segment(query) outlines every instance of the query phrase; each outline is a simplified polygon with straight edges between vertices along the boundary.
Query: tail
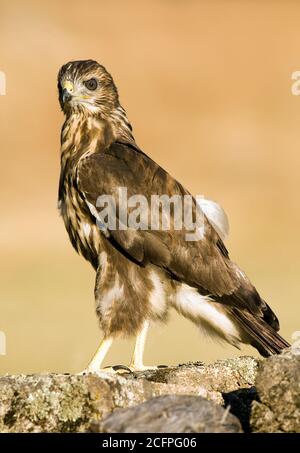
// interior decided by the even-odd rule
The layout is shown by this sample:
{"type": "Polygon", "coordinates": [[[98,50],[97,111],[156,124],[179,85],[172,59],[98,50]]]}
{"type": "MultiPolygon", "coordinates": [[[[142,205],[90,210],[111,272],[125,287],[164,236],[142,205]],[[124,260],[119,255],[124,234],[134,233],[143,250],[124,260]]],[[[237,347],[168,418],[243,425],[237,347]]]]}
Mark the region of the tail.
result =
{"type": "Polygon", "coordinates": [[[258,350],[261,355],[265,357],[279,353],[291,345],[277,333],[279,326],[278,320],[266,303],[267,310],[266,317],[262,318],[253,314],[248,311],[235,308],[231,308],[234,319],[237,323],[246,341],[258,350]],[[272,317],[273,321],[270,326],[268,316],[272,317]]]}
{"type": "Polygon", "coordinates": [[[236,268],[241,277],[239,286],[236,291],[229,295],[224,295],[218,298],[220,302],[226,305],[231,318],[240,332],[242,342],[253,345],[259,351],[261,355],[265,357],[278,353],[291,346],[288,342],[278,334],[280,328],[278,318],[267,303],[262,299],[256,289],[247,277],[237,266],[233,264],[236,268]]]}

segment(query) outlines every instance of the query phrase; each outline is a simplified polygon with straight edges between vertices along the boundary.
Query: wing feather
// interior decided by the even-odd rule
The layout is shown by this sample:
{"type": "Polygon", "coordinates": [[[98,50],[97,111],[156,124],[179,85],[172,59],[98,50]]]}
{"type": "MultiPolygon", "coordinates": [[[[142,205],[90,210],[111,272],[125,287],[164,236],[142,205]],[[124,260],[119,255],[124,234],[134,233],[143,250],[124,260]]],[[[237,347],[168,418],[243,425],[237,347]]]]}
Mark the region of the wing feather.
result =
{"type": "MultiPolygon", "coordinates": [[[[279,326],[277,318],[268,305],[261,299],[256,290],[243,272],[229,258],[228,252],[219,234],[204,214],[204,235],[199,241],[186,241],[186,230],[161,231],[128,229],[124,230],[109,230],[107,238],[129,258],[143,266],[149,262],[161,267],[175,279],[197,288],[201,294],[208,295],[218,302],[230,307],[248,312],[264,320],[277,330],[279,326]]],[[[78,188],[88,205],[96,207],[98,197],[103,194],[115,196],[119,187],[126,187],[128,191],[128,196],[142,193],[150,204],[151,195],[190,195],[188,191],[162,168],[136,147],[131,144],[120,143],[116,142],[103,152],[95,153],[80,161],[77,168],[78,188]]],[[[193,209],[196,209],[196,202],[193,198],[193,209]]],[[[244,320],[238,321],[245,324],[244,320]]],[[[232,310],[232,316],[236,316],[232,310]]]]}
{"type": "MultiPolygon", "coordinates": [[[[203,215],[204,229],[204,237],[198,241],[186,241],[187,229],[166,231],[140,230],[113,230],[109,232],[110,239],[117,242],[121,248],[135,260],[143,264],[150,262],[164,268],[176,278],[201,289],[203,293],[216,295],[231,294],[238,288],[240,279],[236,272],[235,267],[229,259],[226,248],[217,232],[210,223],[205,215],[203,215]]],[[[116,194],[119,187],[126,187],[129,196],[142,193],[150,204],[151,195],[181,195],[179,196],[190,195],[186,189],[156,163],[138,150],[123,144],[115,143],[107,151],[93,154],[79,162],[77,173],[78,187],[89,205],[96,206],[98,197],[103,194],[115,196],[117,202],[116,194]]],[[[197,210],[195,198],[193,199],[193,210],[197,210]]],[[[174,213],[171,212],[171,226],[174,220],[174,213]]]]}

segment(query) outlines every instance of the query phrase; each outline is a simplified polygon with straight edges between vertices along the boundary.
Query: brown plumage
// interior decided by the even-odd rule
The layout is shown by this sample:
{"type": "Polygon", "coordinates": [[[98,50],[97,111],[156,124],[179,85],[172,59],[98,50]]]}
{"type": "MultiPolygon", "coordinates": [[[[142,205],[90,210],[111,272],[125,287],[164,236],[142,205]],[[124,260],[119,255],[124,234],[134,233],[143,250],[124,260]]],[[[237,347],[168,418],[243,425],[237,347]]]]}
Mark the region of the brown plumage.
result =
{"type": "MultiPolygon", "coordinates": [[[[172,230],[110,229],[97,220],[97,199],[102,193],[116,197],[119,187],[127,187],[128,195],[143,194],[149,203],[152,195],[189,195],[188,191],[163,169],[139,149],[133,137],[131,126],[119,102],[118,93],[110,74],[94,60],[70,62],[62,67],[58,76],[58,84],[60,104],[66,116],[61,135],[61,172],[59,188],[59,207],[73,247],[91,263],[96,271],[95,295],[97,312],[104,335],[105,342],[120,334],[138,336],[133,367],[143,366],[137,358],[141,350],[147,323],[152,320],[165,319],[169,308],[173,307],[196,324],[236,346],[241,342],[253,344],[263,355],[278,353],[289,344],[278,335],[279,323],[271,309],[261,298],[245,274],[229,258],[227,250],[218,233],[207,217],[203,217],[205,235],[199,241],[185,241],[186,229],[172,230]]],[[[88,369],[92,371],[96,370],[110,344],[106,343],[96,355],[88,369]]],[[[193,213],[197,208],[193,199],[193,213]]]]}

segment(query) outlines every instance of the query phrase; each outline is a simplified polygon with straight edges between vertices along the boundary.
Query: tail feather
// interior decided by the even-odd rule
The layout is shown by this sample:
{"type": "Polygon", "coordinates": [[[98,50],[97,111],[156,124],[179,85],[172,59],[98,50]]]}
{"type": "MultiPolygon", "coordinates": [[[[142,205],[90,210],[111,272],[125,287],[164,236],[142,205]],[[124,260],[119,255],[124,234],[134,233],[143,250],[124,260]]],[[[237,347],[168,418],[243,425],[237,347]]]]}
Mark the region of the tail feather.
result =
{"type": "Polygon", "coordinates": [[[290,346],[290,344],[276,332],[276,330],[260,317],[254,315],[247,311],[234,308],[232,308],[232,312],[243,334],[246,335],[248,342],[258,350],[262,356],[268,356],[279,353],[290,346]]]}

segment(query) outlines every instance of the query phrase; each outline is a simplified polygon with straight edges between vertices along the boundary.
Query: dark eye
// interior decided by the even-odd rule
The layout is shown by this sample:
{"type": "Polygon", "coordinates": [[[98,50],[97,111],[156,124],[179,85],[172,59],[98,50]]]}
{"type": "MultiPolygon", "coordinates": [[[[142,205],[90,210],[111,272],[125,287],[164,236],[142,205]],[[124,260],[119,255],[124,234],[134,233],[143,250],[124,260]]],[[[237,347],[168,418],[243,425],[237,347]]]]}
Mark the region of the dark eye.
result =
{"type": "Polygon", "coordinates": [[[91,78],[93,79],[90,79],[84,82],[84,85],[90,90],[94,91],[98,87],[98,83],[96,79],[95,78],[91,78]]]}

